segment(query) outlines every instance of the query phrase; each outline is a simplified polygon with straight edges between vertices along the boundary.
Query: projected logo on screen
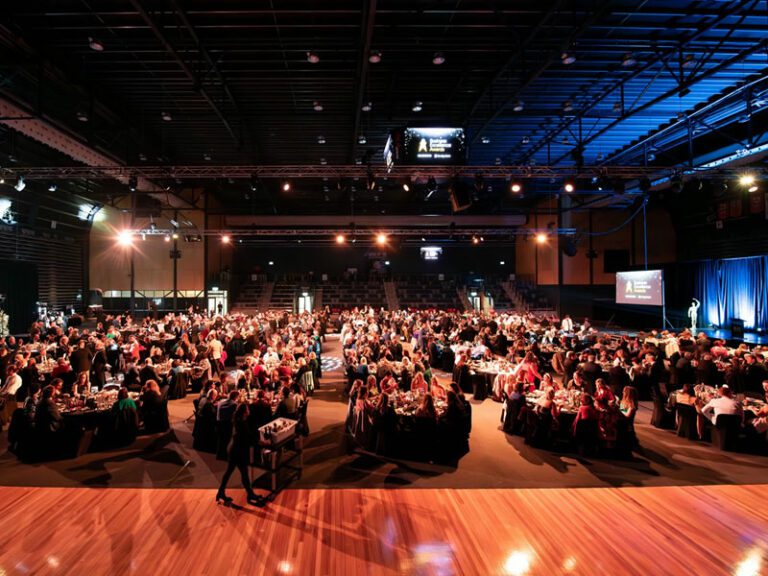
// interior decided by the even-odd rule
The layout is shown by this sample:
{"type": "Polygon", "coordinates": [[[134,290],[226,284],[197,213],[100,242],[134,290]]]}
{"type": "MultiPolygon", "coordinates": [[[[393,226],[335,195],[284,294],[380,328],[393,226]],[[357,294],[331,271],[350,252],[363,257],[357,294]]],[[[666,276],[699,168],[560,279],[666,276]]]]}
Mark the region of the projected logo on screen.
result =
{"type": "Polygon", "coordinates": [[[616,277],[616,301],[620,304],[637,304],[659,306],[663,305],[663,272],[660,270],[650,270],[646,271],[617,272],[616,277]]]}

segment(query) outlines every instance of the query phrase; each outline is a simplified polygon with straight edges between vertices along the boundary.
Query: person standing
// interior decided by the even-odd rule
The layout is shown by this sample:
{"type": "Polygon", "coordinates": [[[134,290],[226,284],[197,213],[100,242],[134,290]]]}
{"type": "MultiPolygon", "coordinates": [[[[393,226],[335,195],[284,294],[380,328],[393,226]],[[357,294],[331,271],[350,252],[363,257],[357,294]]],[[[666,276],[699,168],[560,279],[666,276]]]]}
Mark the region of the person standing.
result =
{"type": "Polygon", "coordinates": [[[239,470],[243,486],[249,503],[256,503],[257,499],[250,482],[248,468],[250,457],[251,436],[249,424],[249,411],[247,403],[242,403],[237,406],[233,419],[233,435],[228,457],[228,466],[222,478],[216,497],[216,501],[228,504],[232,502],[232,498],[226,495],[226,488],[230,478],[235,469],[239,470]]]}
{"type": "Polygon", "coordinates": [[[86,347],[86,340],[81,337],[76,347],[70,354],[70,364],[76,375],[76,379],[79,379],[81,374],[85,373],[87,377],[86,383],[89,381],[91,365],[91,356],[90,352],[86,347]]]}
{"type": "Polygon", "coordinates": [[[690,306],[687,313],[689,318],[691,322],[691,333],[695,336],[697,328],[697,323],[698,311],[700,306],[700,302],[694,297],[690,306]]]}

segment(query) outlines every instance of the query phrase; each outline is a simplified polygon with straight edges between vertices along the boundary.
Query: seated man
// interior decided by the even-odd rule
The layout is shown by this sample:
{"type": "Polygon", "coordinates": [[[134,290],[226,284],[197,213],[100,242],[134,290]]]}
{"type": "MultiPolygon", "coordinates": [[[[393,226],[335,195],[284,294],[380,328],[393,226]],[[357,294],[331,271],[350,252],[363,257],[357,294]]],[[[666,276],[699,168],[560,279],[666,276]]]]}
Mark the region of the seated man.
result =
{"type": "Polygon", "coordinates": [[[718,389],[718,396],[709,401],[701,410],[701,413],[711,421],[713,425],[716,425],[717,417],[722,414],[731,415],[735,415],[743,417],[743,407],[741,403],[733,398],[731,390],[726,384],[718,389]]]}

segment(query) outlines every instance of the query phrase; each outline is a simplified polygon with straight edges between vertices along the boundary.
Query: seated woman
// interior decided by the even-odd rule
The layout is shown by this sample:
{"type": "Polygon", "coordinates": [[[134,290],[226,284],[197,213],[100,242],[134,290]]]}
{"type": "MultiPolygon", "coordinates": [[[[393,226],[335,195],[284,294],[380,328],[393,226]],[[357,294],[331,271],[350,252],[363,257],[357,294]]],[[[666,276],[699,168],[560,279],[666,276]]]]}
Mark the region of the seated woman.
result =
{"type": "Polygon", "coordinates": [[[595,399],[598,403],[615,404],[616,399],[610,387],[608,386],[603,378],[597,378],[595,382],[596,390],[595,395],[595,399]]]}
{"type": "Polygon", "coordinates": [[[554,419],[556,419],[559,411],[557,406],[554,401],[555,395],[555,391],[553,388],[549,388],[543,396],[536,401],[535,409],[539,414],[550,413],[554,419]]]}
{"type": "Polygon", "coordinates": [[[282,399],[278,406],[277,413],[278,416],[292,419],[296,419],[298,416],[298,411],[302,401],[302,398],[299,392],[287,386],[284,386],[281,391],[282,399]]]}
{"type": "Polygon", "coordinates": [[[140,399],[139,415],[146,431],[152,433],[168,430],[168,421],[167,408],[162,398],[158,384],[155,380],[148,380],[143,389],[140,399]]]}
{"type": "Polygon", "coordinates": [[[573,428],[574,437],[578,435],[579,424],[583,422],[592,423],[597,423],[599,418],[599,414],[593,403],[593,399],[590,394],[584,393],[581,398],[581,405],[578,410],[574,421],[573,428]]]}
{"type": "Polygon", "coordinates": [[[393,393],[398,390],[398,385],[396,380],[392,376],[391,372],[387,372],[384,377],[381,381],[380,386],[381,392],[388,395],[393,393]]]}
{"type": "Polygon", "coordinates": [[[553,378],[551,373],[545,373],[542,378],[539,385],[539,390],[550,390],[548,389],[557,390],[559,387],[557,383],[553,378]]]}
{"type": "Polygon", "coordinates": [[[425,381],[424,376],[422,372],[416,372],[411,382],[411,386],[410,388],[413,393],[422,393],[427,394],[428,390],[427,382],[425,381]]]}
{"type": "Polygon", "coordinates": [[[417,409],[415,413],[415,418],[422,418],[426,419],[437,420],[437,412],[434,404],[434,400],[431,394],[427,393],[422,400],[421,404],[417,409]]]}
{"type": "Polygon", "coordinates": [[[446,400],[447,398],[447,391],[439,382],[436,376],[433,375],[430,382],[430,389],[429,391],[435,399],[446,400]]]}
{"type": "Polygon", "coordinates": [[[136,438],[139,426],[139,420],[137,407],[135,403],[129,396],[127,388],[120,388],[118,392],[117,399],[112,408],[112,414],[114,421],[114,443],[119,446],[123,446],[132,443],[136,438]]]}

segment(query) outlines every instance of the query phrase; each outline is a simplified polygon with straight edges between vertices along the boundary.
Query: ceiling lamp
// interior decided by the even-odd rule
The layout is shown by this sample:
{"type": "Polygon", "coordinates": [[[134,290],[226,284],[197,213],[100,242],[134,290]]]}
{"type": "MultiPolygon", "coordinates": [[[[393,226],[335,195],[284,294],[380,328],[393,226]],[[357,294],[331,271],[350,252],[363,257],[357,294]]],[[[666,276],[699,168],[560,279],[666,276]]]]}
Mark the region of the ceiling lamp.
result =
{"type": "Polygon", "coordinates": [[[513,181],[510,185],[510,190],[511,192],[516,194],[521,192],[522,190],[522,185],[518,182],[513,181]]]}
{"type": "Polygon", "coordinates": [[[376,64],[381,62],[381,58],[382,56],[380,51],[376,50],[372,50],[370,53],[369,58],[369,62],[373,64],[376,64]]]}
{"type": "Polygon", "coordinates": [[[130,246],[133,242],[133,235],[131,231],[127,230],[123,230],[117,233],[117,238],[118,244],[125,247],[130,246]]]}
{"type": "Polygon", "coordinates": [[[58,187],[56,183],[51,183],[48,187],[48,191],[51,192],[56,192],[58,189],[58,187]]]}
{"type": "Polygon", "coordinates": [[[563,112],[572,112],[573,110],[573,106],[572,102],[569,100],[564,102],[562,108],[563,112]]]}
{"type": "Polygon", "coordinates": [[[307,61],[310,63],[315,64],[319,63],[320,59],[318,55],[315,53],[311,51],[307,51],[306,56],[307,54],[307,61]]]}
{"type": "Polygon", "coordinates": [[[410,187],[409,183],[403,183],[402,187],[405,192],[409,192],[410,191],[410,187]]]}
{"type": "Polygon", "coordinates": [[[342,234],[337,234],[335,240],[337,244],[344,244],[346,241],[346,239],[344,235],[342,234]]]}
{"type": "Polygon", "coordinates": [[[435,65],[440,65],[444,64],[445,60],[445,55],[441,52],[435,52],[433,56],[432,63],[435,65]]]}
{"type": "Polygon", "coordinates": [[[561,59],[562,63],[566,65],[570,65],[574,63],[576,61],[576,57],[572,53],[564,52],[561,55],[561,59]]]}
{"type": "Polygon", "coordinates": [[[14,187],[17,191],[21,192],[22,191],[26,188],[26,184],[23,176],[19,175],[18,179],[14,187]]]}
{"type": "Polygon", "coordinates": [[[361,106],[361,110],[364,112],[370,112],[372,108],[372,101],[371,103],[370,101],[365,103],[361,106]]]}
{"type": "Polygon", "coordinates": [[[129,190],[134,193],[137,189],[138,181],[136,175],[131,175],[128,180],[128,184],[129,190]]]}
{"type": "Polygon", "coordinates": [[[518,112],[522,112],[524,109],[524,102],[521,100],[516,100],[513,107],[513,111],[518,112]]]}
{"type": "Polygon", "coordinates": [[[225,244],[229,244],[231,241],[231,239],[229,235],[223,235],[221,239],[222,243],[225,244]]]}
{"type": "Polygon", "coordinates": [[[484,144],[489,144],[490,142],[490,138],[486,136],[482,136],[484,137],[481,137],[481,143],[484,144]]]}
{"type": "Polygon", "coordinates": [[[206,152],[206,153],[203,154],[203,159],[206,161],[211,161],[212,157],[211,154],[206,152]]]}
{"type": "Polygon", "coordinates": [[[540,233],[536,234],[535,239],[538,244],[542,244],[546,243],[547,239],[547,234],[543,233],[540,233]]]}
{"type": "Polygon", "coordinates": [[[423,109],[423,103],[420,101],[415,101],[412,107],[412,111],[415,112],[421,112],[423,109]]]}
{"type": "Polygon", "coordinates": [[[78,121],[82,122],[84,123],[89,121],[89,117],[88,116],[85,112],[79,111],[78,111],[76,115],[78,121]]]}
{"type": "Polygon", "coordinates": [[[364,134],[360,134],[358,137],[358,144],[363,145],[367,143],[367,139],[365,135],[364,134]]]}
{"type": "Polygon", "coordinates": [[[94,51],[101,52],[104,50],[104,46],[99,40],[89,36],[88,40],[90,49],[94,51]]]}
{"type": "Polygon", "coordinates": [[[313,110],[317,112],[322,112],[323,110],[323,105],[318,101],[314,101],[313,104],[313,110]]]}
{"type": "Polygon", "coordinates": [[[376,243],[381,246],[385,245],[387,242],[388,238],[386,234],[381,233],[377,235],[376,239],[376,243]]]}
{"type": "Polygon", "coordinates": [[[566,181],[563,188],[565,192],[570,193],[574,192],[575,190],[575,184],[571,181],[566,181]]]}
{"type": "Polygon", "coordinates": [[[324,144],[326,143],[326,139],[323,135],[319,135],[317,138],[317,143],[320,144],[324,144]]]}
{"type": "Polygon", "coordinates": [[[320,164],[323,165],[327,165],[327,159],[323,157],[321,158],[320,159],[320,164]]]}
{"type": "Polygon", "coordinates": [[[525,136],[521,139],[521,143],[524,144],[529,144],[530,140],[530,137],[526,136],[525,136]]]}
{"type": "Polygon", "coordinates": [[[162,111],[161,113],[161,117],[163,121],[168,122],[172,121],[172,116],[169,112],[165,111],[162,111]]]}
{"type": "Polygon", "coordinates": [[[285,192],[286,192],[290,191],[291,187],[291,185],[289,181],[284,181],[281,187],[281,189],[285,192]]]}
{"type": "Polygon", "coordinates": [[[621,65],[624,67],[630,67],[634,66],[637,62],[632,53],[630,52],[626,52],[622,60],[621,65]]]}

